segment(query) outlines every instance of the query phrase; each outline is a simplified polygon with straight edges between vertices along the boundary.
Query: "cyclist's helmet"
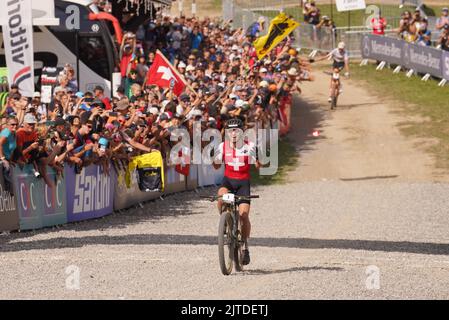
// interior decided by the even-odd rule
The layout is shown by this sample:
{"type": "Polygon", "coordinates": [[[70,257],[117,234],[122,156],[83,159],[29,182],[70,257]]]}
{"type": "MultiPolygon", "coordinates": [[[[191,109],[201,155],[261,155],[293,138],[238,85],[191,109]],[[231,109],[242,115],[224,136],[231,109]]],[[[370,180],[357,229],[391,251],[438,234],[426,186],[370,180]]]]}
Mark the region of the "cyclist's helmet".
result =
{"type": "Polygon", "coordinates": [[[243,129],[244,125],[242,120],[237,118],[235,118],[227,121],[226,125],[226,129],[243,129]]]}

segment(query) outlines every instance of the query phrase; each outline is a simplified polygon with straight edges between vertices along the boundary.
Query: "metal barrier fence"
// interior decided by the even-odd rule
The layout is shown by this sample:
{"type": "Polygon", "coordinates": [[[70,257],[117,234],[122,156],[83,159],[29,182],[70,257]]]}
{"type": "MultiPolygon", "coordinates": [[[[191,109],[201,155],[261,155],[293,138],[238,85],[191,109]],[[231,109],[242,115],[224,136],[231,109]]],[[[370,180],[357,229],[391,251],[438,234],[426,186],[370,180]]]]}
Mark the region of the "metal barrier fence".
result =
{"type": "MultiPolygon", "coordinates": [[[[306,49],[315,52],[328,52],[334,48],[338,42],[343,41],[346,43],[348,54],[353,58],[361,58],[360,44],[363,36],[372,33],[372,29],[367,26],[342,27],[333,29],[324,27],[318,28],[313,25],[303,23],[294,31],[294,39],[293,46],[302,49],[306,49]]],[[[268,22],[271,18],[262,13],[267,10],[267,15],[272,15],[274,10],[277,13],[282,5],[293,5],[293,2],[287,1],[275,2],[266,0],[256,1],[247,1],[223,0],[223,16],[233,20],[233,27],[246,29],[261,16],[264,16],[268,22]]],[[[397,33],[395,29],[399,25],[400,17],[387,18],[388,28],[385,32],[387,36],[397,37],[397,33]]],[[[432,32],[432,41],[434,45],[438,39],[440,33],[435,30],[435,24],[436,18],[429,20],[429,28],[432,32]]],[[[420,1],[416,1],[416,5],[420,5],[420,1]]],[[[414,1],[405,1],[409,4],[414,1]]],[[[298,16],[301,14],[298,9],[298,16]]]]}
{"type": "Polygon", "coordinates": [[[375,35],[365,35],[360,43],[363,58],[362,65],[366,65],[368,60],[374,60],[381,61],[377,68],[379,71],[388,64],[396,67],[394,73],[398,73],[402,69],[408,70],[407,75],[409,78],[414,74],[424,74],[423,81],[427,81],[432,76],[436,78],[442,79],[438,86],[444,86],[449,80],[449,51],[445,51],[434,47],[423,46],[413,43],[409,43],[400,39],[375,35]]]}
{"type": "Polygon", "coordinates": [[[335,43],[336,39],[334,30],[332,28],[326,27],[317,28],[316,26],[308,24],[303,24],[295,30],[295,40],[294,45],[302,49],[306,49],[322,51],[330,51],[335,47],[335,43]]]}

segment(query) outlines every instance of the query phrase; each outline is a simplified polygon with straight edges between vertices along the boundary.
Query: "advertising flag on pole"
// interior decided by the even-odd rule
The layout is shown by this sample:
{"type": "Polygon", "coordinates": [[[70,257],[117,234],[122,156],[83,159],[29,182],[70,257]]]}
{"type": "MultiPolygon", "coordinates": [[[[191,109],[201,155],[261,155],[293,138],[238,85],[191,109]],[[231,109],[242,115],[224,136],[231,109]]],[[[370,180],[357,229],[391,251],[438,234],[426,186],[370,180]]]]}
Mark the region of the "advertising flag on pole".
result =
{"type": "Polygon", "coordinates": [[[259,38],[255,40],[253,44],[256,50],[257,56],[259,61],[273,49],[284,39],[293,31],[299,26],[299,23],[290,18],[284,13],[280,13],[279,15],[274,18],[271,22],[269,29],[268,34],[259,38]]]}
{"type": "Polygon", "coordinates": [[[8,80],[10,85],[14,84],[18,85],[21,94],[28,97],[32,97],[34,93],[34,67],[33,44],[33,31],[32,8],[31,0],[4,0],[0,2],[0,23],[2,26],[2,32],[4,40],[6,63],[8,70],[8,80]]]}

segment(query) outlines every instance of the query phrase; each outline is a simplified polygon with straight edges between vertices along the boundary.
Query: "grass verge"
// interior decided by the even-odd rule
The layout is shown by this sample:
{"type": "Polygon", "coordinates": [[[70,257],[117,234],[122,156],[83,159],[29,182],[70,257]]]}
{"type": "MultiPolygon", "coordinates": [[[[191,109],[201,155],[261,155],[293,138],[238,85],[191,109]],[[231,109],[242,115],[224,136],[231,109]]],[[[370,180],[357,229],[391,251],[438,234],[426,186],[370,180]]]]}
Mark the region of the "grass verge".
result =
{"type": "Polygon", "coordinates": [[[396,111],[412,119],[423,119],[421,120],[411,120],[400,123],[400,130],[407,136],[412,136],[420,138],[429,139],[429,141],[436,141],[426,150],[435,155],[436,163],[436,167],[442,169],[449,169],[449,87],[438,87],[436,80],[431,80],[424,82],[418,77],[407,78],[403,72],[397,74],[393,74],[391,69],[387,68],[381,71],[376,71],[374,65],[362,67],[355,64],[352,67],[351,77],[356,80],[361,80],[369,89],[373,93],[383,98],[393,99],[396,111]]]}
{"type": "Polygon", "coordinates": [[[286,138],[279,141],[279,166],[277,174],[273,176],[261,176],[257,170],[253,167],[251,170],[251,184],[254,186],[266,186],[286,183],[286,179],[288,172],[296,168],[298,163],[298,155],[294,146],[292,142],[287,138],[286,138]]]}

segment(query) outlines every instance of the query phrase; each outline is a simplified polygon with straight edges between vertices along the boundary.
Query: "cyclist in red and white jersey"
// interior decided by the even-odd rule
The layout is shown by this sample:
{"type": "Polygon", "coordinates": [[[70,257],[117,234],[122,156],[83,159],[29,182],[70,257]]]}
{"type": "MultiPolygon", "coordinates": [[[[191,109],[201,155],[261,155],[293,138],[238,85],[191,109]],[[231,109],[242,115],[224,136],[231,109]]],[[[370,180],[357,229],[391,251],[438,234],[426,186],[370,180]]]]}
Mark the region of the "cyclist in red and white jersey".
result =
{"type": "MultiPolygon", "coordinates": [[[[242,141],[243,137],[242,132],[244,125],[242,120],[236,118],[228,121],[226,125],[226,133],[229,138],[224,141],[219,147],[215,157],[214,166],[217,170],[221,168],[223,162],[225,166],[225,175],[221,186],[218,192],[219,197],[231,192],[238,196],[248,197],[251,195],[250,176],[250,172],[251,164],[255,164],[257,169],[261,169],[261,165],[257,158],[257,150],[256,145],[250,142],[242,141]]],[[[238,203],[240,216],[242,223],[242,237],[244,240],[244,246],[242,263],[247,266],[250,262],[250,258],[248,242],[251,231],[251,225],[249,217],[251,201],[247,200],[243,200],[238,203]]],[[[222,202],[221,199],[218,203],[219,211],[221,214],[222,202]]]]}

